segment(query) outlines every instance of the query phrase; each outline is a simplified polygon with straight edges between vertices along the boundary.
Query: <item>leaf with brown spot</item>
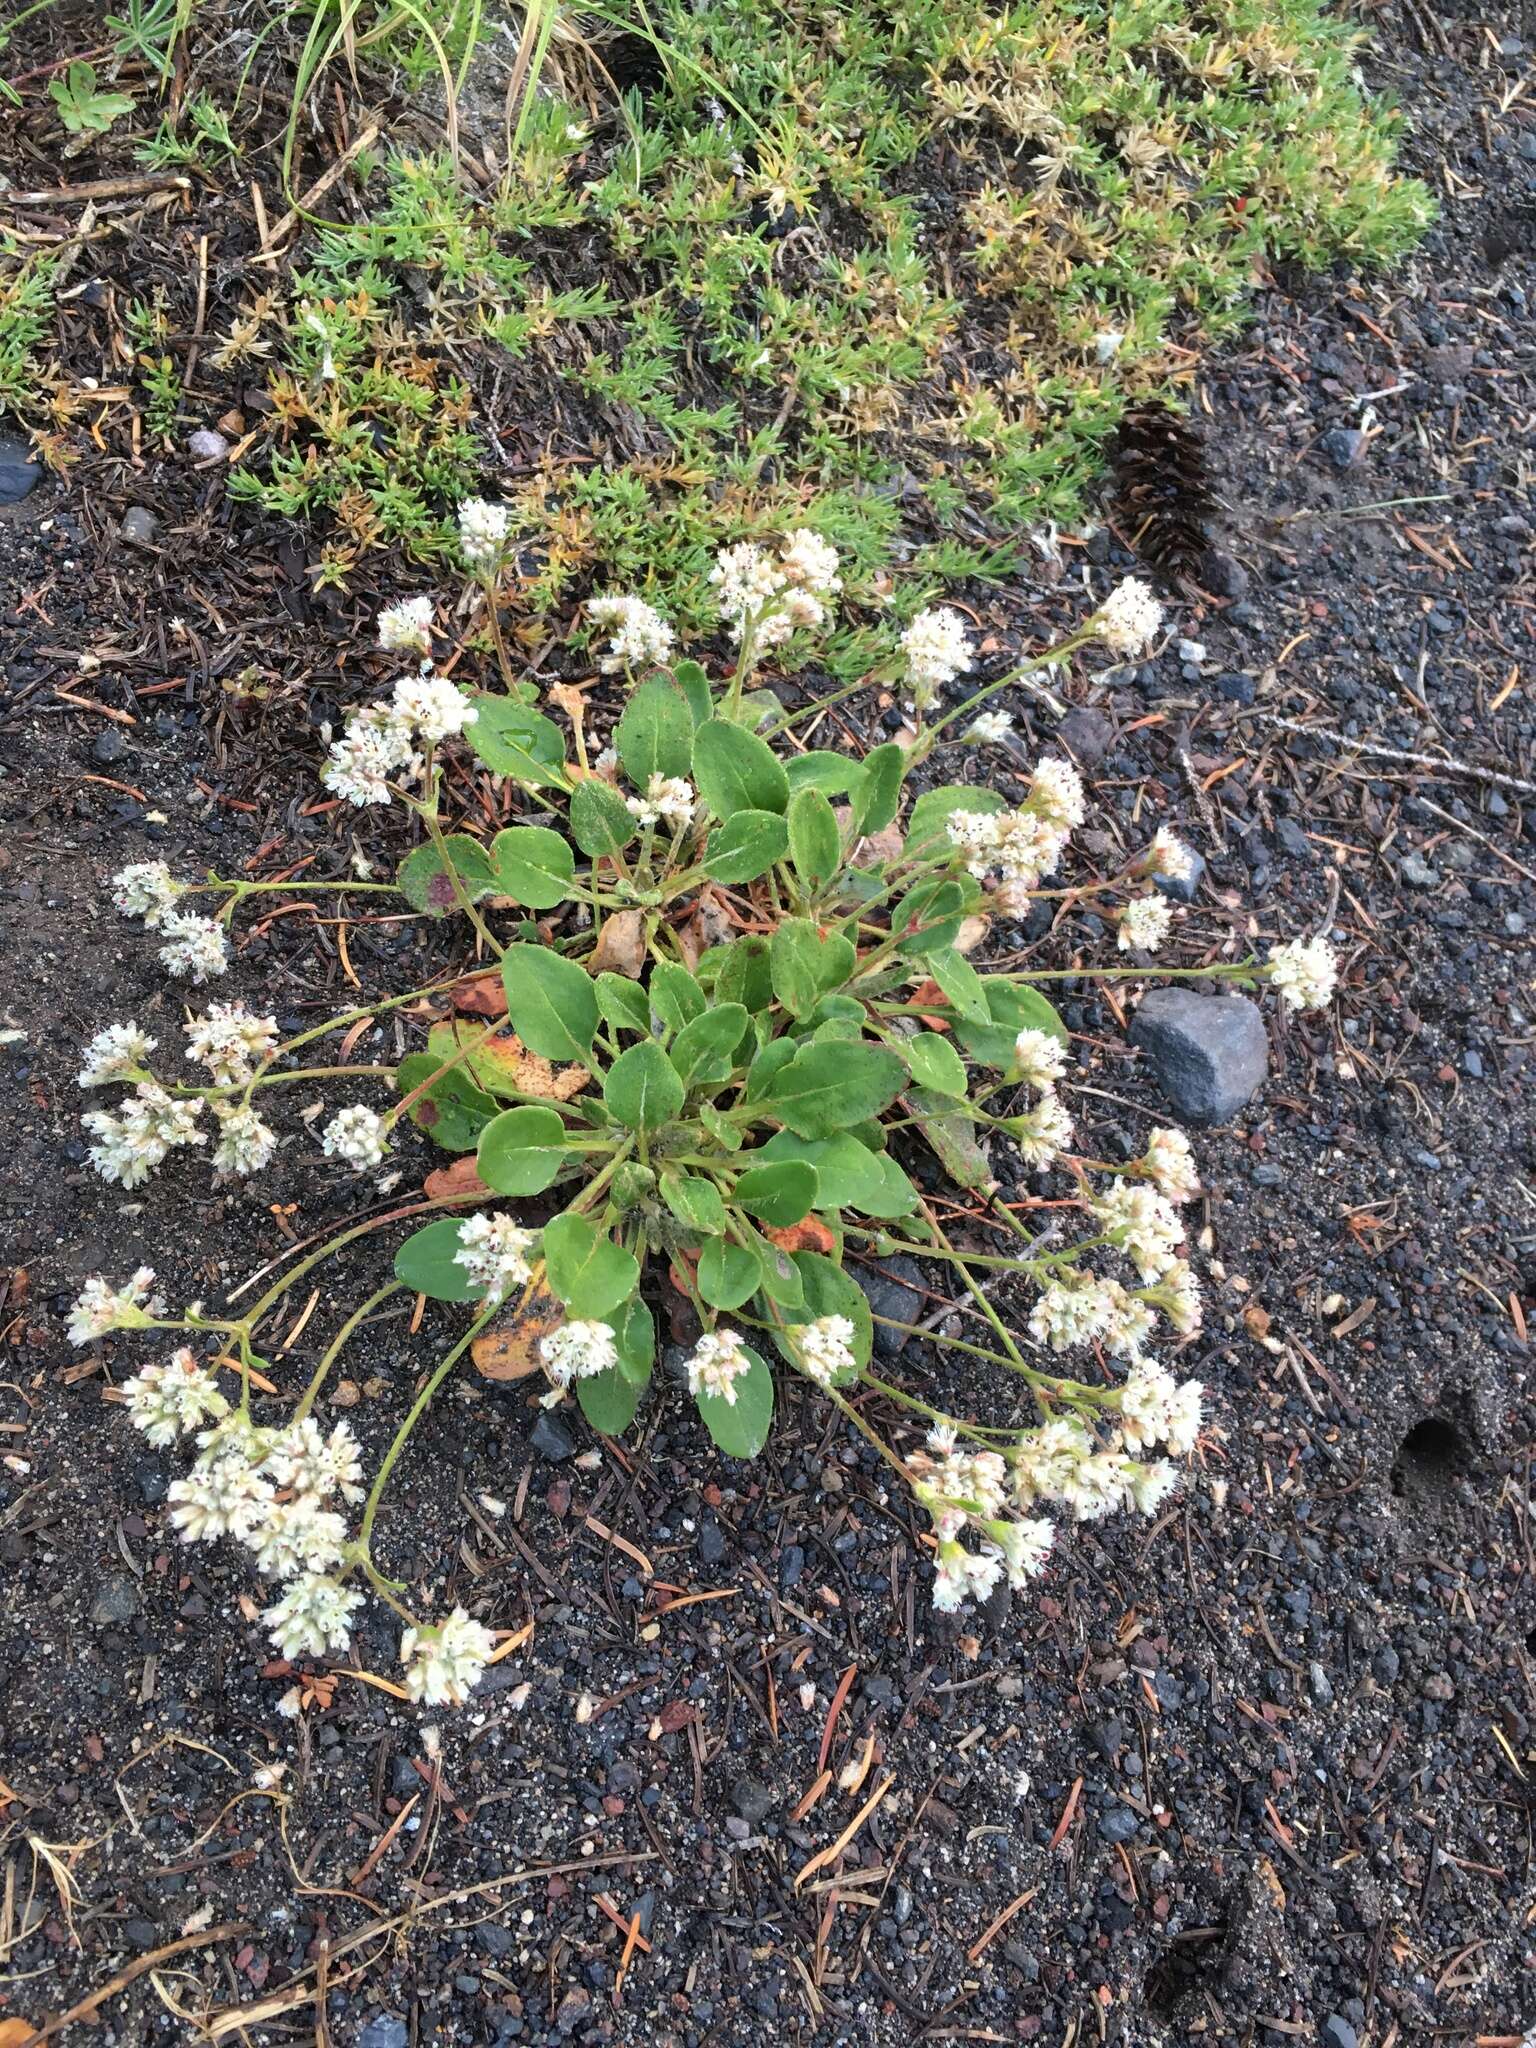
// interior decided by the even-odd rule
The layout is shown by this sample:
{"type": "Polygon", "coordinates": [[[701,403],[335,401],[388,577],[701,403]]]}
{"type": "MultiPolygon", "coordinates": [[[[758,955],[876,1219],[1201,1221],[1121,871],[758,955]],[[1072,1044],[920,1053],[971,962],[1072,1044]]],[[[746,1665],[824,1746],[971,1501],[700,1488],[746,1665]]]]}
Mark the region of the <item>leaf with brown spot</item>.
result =
{"type": "Polygon", "coordinates": [[[446,1165],[429,1172],[423,1183],[423,1192],[430,1200],[439,1200],[452,1197],[489,1195],[490,1191],[478,1176],[476,1158],[467,1154],[446,1165]]]}
{"type": "Polygon", "coordinates": [[[497,1081],[519,1093],[548,1100],[568,1101],[588,1087],[592,1078],[584,1067],[568,1066],[557,1071],[547,1059],[528,1051],[514,1033],[488,1035],[475,1049],[469,1065],[478,1082],[494,1091],[497,1081]]]}
{"type": "Polygon", "coordinates": [[[451,993],[456,1008],[464,1013],[494,1019],[505,1015],[508,1007],[505,990],[499,972],[470,977],[456,984],[451,993]]]}
{"type": "Polygon", "coordinates": [[[815,1216],[808,1216],[795,1224],[785,1227],[765,1227],[762,1234],[787,1254],[803,1251],[811,1251],[825,1255],[834,1254],[836,1247],[836,1240],[831,1230],[815,1216]]]}
{"type": "Polygon", "coordinates": [[[551,1334],[566,1319],[564,1307],[553,1295],[541,1289],[533,1292],[525,1302],[511,1306],[494,1324],[471,1343],[471,1355],[476,1368],[485,1378],[503,1383],[525,1378],[540,1369],[542,1363],[538,1349],[540,1341],[551,1334]]]}

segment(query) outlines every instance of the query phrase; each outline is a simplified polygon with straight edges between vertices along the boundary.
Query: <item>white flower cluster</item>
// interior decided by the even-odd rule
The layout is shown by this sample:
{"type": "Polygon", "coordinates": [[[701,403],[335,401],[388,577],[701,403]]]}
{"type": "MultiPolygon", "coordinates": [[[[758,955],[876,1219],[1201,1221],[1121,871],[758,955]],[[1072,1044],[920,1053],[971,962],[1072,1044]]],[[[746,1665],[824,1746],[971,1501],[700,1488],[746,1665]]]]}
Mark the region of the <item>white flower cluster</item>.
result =
{"type": "Polygon", "coordinates": [[[1151,875],[1178,882],[1187,881],[1194,872],[1194,856],[1190,848],[1168,827],[1158,827],[1144,857],[1145,871],[1151,875]]]}
{"type": "Polygon", "coordinates": [[[1155,891],[1131,899],[1120,912],[1117,925],[1117,948],[1122,951],[1156,952],[1167,937],[1173,924],[1173,906],[1165,896],[1155,891]]]}
{"type": "Polygon", "coordinates": [[[932,1517],[939,1548],[932,1600],[937,1611],[954,1612],[968,1600],[985,1600],[1004,1576],[1016,1591],[1042,1572],[1055,1535],[1051,1522],[1045,1518],[1014,1519],[1008,1512],[1008,1461],[996,1450],[957,1450],[955,1430],[942,1424],[929,1432],[926,1449],[908,1460],[917,1499],[932,1517]],[[968,1528],[980,1538],[980,1549],[971,1550],[959,1539],[968,1528]]]}
{"type": "Polygon", "coordinates": [[[587,620],[595,628],[611,635],[599,666],[602,673],[613,674],[667,661],[675,642],[674,630],[656,609],[636,595],[607,595],[589,600],[586,609],[587,620]]]}
{"type": "Polygon", "coordinates": [[[794,1328],[791,1333],[800,1363],[809,1376],[825,1387],[831,1386],[839,1377],[854,1372],[857,1363],[852,1347],[855,1334],[854,1325],[849,1319],[834,1313],[794,1328]]]}
{"type": "Polygon", "coordinates": [[[122,1392],[133,1422],[156,1447],[166,1448],[182,1434],[198,1429],[204,1422],[228,1413],[228,1404],[219,1392],[213,1375],[199,1365],[189,1347],[180,1347],[165,1365],[148,1365],[123,1385],[122,1392]]]}
{"type": "Polygon", "coordinates": [[[955,810],[946,821],[948,836],[976,880],[985,881],[995,874],[1001,879],[995,897],[999,909],[1010,914],[1027,908],[1028,894],[1057,867],[1071,834],[1086,815],[1086,799],[1080,776],[1068,762],[1052,758],[1040,761],[1032,776],[1029,796],[1018,809],[989,812],[955,810]]]}
{"type": "Polygon", "coordinates": [[[689,1391],[695,1398],[704,1395],[723,1400],[728,1405],[734,1406],[737,1399],[736,1382],[750,1370],[752,1361],[744,1349],[741,1337],[734,1331],[721,1327],[700,1337],[687,1363],[689,1391]]]}
{"type": "Polygon", "coordinates": [[[380,613],[377,623],[378,646],[385,652],[414,652],[429,660],[432,650],[431,638],[434,604],[431,595],[418,595],[386,608],[380,613]]]}
{"type": "Polygon", "coordinates": [[[618,1354],[613,1330],[606,1322],[576,1319],[566,1321],[539,1342],[540,1356],[549,1379],[557,1388],[568,1388],[574,1380],[596,1376],[617,1364],[618,1354]]]}
{"type": "Polygon", "coordinates": [[[387,1155],[389,1126],[385,1118],[363,1104],[353,1104],[342,1109],[328,1122],[322,1134],[322,1152],[329,1157],[336,1157],[357,1170],[362,1171],[381,1164],[387,1155]]]}
{"type": "Polygon", "coordinates": [[[112,1290],[101,1275],[90,1276],[72,1308],[67,1330],[69,1342],[81,1347],[117,1330],[146,1327],[164,1311],[165,1303],[150,1292],[155,1276],[152,1268],[140,1267],[121,1290],[112,1290]]]}
{"type": "MultiPolygon", "coordinates": [[[[1095,1521],[1127,1508],[1150,1516],[1174,1490],[1178,1479],[1176,1468],[1166,1460],[1145,1463],[1130,1455],[1124,1431],[1100,1440],[1079,1417],[1056,1418],[1022,1437],[1013,1456],[1013,1483],[1021,1507],[1047,1501],[1061,1506],[1078,1522],[1095,1521]]],[[[1191,1381],[1198,1410],[1199,1385],[1191,1381]]]]}
{"type": "Polygon", "coordinates": [[[1146,583],[1129,577],[1115,589],[1089,621],[1090,628],[1120,659],[1134,658],[1148,649],[1157,638],[1163,622],[1164,608],[1146,583]]]}
{"type": "MultiPolygon", "coordinates": [[[[946,685],[973,667],[973,656],[963,617],[951,607],[935,607],[918,612],[902,634],[900,643],[906,659],[907,692],[915,705],[925,709],[946,685]]],[[[1005,714],[989,713],[977,719],[968,737],[1001,737],[1010,726],[1005,714]],[[994,730],[985,736],[980,730],[987,721],[993,721],[994,730]],[[1003,719],[1002,732],[995,730],[995,721],[1003,719]]]]}
{"type": "Polygon", "coordinates": [[[188,1059],[206,1067],[216,1082],[231,1085],[251,1080],[256,1066],[266,1060],[277,1044],[278,1030],[275,1017],[254,1017],[242,1003],[211,1003],[205,1015],[189,1017],[185,1025],[188,1059]]]}
{"type": "Polygon", "coordinates": [[[176,881],[163,861],[130,864],[113,877],[115,907],[125,916],[141,918],[148,929],[158,930],[164,938],[158,957],[169,972],[199,984],[227,971],[228,949],[224,928],[218,921],[174,907],[188,886],[176,881]]]}
{"type": "Polygon", "coordinates": [[[1178,1247],[1184,1236],[1183,1224],[1173,1204],[1153,1188],[1122,1178],[1091,1203],[1091,1210],[1105,1239],[1130,1258],[1145,1284],[1156,1280],[1178,1262],[1178,1247]]]}
{"type": "Polygon", "coordinates": [[[138,1187],[175,1147],[204,1144],[207,1138],[196,1126],[204,1105],[202,1098],[176,1099],[155,1081],[140,1081],[134,1093],[117,1111],[92,1110],[81,1117],[82,1127],[96,1140],[87,1153],[92,1165],[105,1181],[130,1189],[138,1187]]]}
{"type": "Polygon", "coordinates": [[[652,826],[663,821],[679,829],[687,825],[693,817],[696,795],[694,788],[686,779],[656,773],[650,776],[644,796],[631,795],[625,799],[627,808],[642,826],[652,826]]]}
{"type": "Polygon", "coordinates": [[[1272,948],[1268,964],[1269,976],[1286,1006],[1294,1010],[1323,1009],[1330,1001],[1338,984],[1338,961],[1326,940],[1319,936],[1309,940],[1288,942],[1272,948]]]}
{"type": "MultiPolygon", "coordinates": [[[[1030,1313],[1029,1331],[1036,1340],[1058,1354],[1098,1341],[1113,1356],[1134,1360],[1139,1359],[1160,1310],[1179,1335],[1191,1334],[1200,1327],[1201,1305],[1198,1286],[1187,1262],[1166,1252],[1166,1235],[1149,1225],[1138,1237],[1138,1251],[1149,1267],[1155,1258],[1158,1268],[1142,1272],[1143,1286],[1131,1291],[1118,1281],[1074,1265],[1055,1270],[1030,1313]]],[[[1135,1218],[1128,1224],[1113,1223],[1113,1229],[1136,1231],[1135,1218]]]]}
{"type": "Polygon", "coordinates": [[[459,505],[457,517],[461,557],[471,570],[483,576],[493,572],[499,565],[510,535],[511,515],[509,507],[473,497],[459,505]]]}
{"type": "Polygon", "coordinates": [[[436,1626],[408,1628],[402,1637],[401,1654],[405,1669],[405,1687],[412,1701],[429,1705],[462,1705],[490,1661],[493,1645],[491,1634],[461,1607],[455,1607],[445,1621],[436,1626]]]}
{"type": "Polygon", "coordinates": [[[350,717],[342,737],[332,743],[320,780],[337,796],[357,808],[391,801],[390,783],[419,781],[425,770],[423,750],[461,732],[478,717],[477,707],[449,680],[426,671],[396,681],[390,702],[371,705],[350,717]]]}
{"type": "Polygon", "coordinates": [[[538,1233],[517,1226],[509,1216],[480,1212],[465,1218],[459,1228],[459,1248],[453,1260],[465,1268],[469,1278],[482,1290],[486,1301],[500,1301],[516,1287],[526,1285],[533,1275],[529,1255],[538,1233]]]}
{"type": "Polygon", "coordinates": [[[720,613],[736,642],[749,630],[755,651],[782,644],[798,629],[820,627],[828,621],[832,599],[841,588],[837,550],[809,528],[792,530],[781,544],[776,558],[756,543],[740,542],[720,552],[709,578],[717,588],[720,613]]]}
{"type": "Polygon", "coordinates": [[[1178,1129],[1158,1127],[1151,1132],[1146,1151],[1135,1170],[1153,1183],[1159,1193],[1170,1203],[1183,1203],[1195,1199],[1200,1193],[1200,1183],[1191,1145],[1186,1135],[1178,1129]]]}
{"type": "Polygon", "coordinates": [[[1009,713],[1002,711],[991,711],[978,714],[961,736],[965,740],[975,745],[1002,744],[1012,735],[1013,721],[1009,713]]]}
{"type": "Polygon", "coordinates": [[[219,1127],[219,1135],[211,1157],[216,1171],[246,1177],[265,1168],[277,1149],[278,1135],[249,1105],[214,1101],[211,1106],[219,1127]]]}
{"type": "Polygon", "coordinates": [[[136,1023],[109,1025],[94,1036],[83,1049],[82,1066],[76,1077],[77,1085],[84,1089],[134,1077],[158,1042],[145,1034],[136,1023]]]}

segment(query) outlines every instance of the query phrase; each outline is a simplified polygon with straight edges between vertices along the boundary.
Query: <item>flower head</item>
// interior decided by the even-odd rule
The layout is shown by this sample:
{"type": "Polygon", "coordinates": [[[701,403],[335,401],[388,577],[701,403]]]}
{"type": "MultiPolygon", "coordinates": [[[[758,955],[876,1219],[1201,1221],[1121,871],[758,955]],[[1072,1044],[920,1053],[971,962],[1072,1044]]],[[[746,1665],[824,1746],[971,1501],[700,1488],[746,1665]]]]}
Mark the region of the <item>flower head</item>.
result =
{"type": "Polygon", "coordinates": [[[352,1615],[363,1599],[361,1591],[313,1571],[293,1580],[276,1604],[264,1612],[263,1619],[269,1624],[272,1641],[284,1657],[318,1656],[346,1650],[350,1639],[352,1615]]]}
{"type": "Polygon", "coordinates": [[[274,1497],[274,1487],[242,1451],[237,1450],[220,1455],[216,1453],[199,1459],[186,1478],[173,1481],[168,1490],[173,1525],[189,1541],[212,1541],[227,1534],[246,1541],[268,1514],[274,1497]]]}
{"type": "Polygon", "coordinates": [[[1029,1325],[1032,1336],[1058,1353],[1090,1341],[1104,1330],[1114,1307],[1102,1283],[1093,1273],[1077,1268],[1064,1268],[1055,1275],[1032,1309],[1029,1325]]]}
{"type": "Polygon", "coordinates": [[[719,1328],[701,1336],[687,1362],[689,1389],[696,1399],[703,1395],[720,1399],[734,1407],[737,1397],[736,1382],[750,1371],[753,1362],[738,1334],[726,1328],[719,1328]]]}
{"type": "Polygon", "coordinates": [[[906,659],[907,686],[915,703],[923,707],[932,702],[940,690],[973,667],[973,656],[963,617],[951,607],[926,608],[916,614],[901,636],[901,646],[906,659]]]}
{"type": "Polygon", "coordinates": [[[504,1214],[475,1213],[462,1221],[459,1228],[459,1248],[453,1260],[465,1268],[469,1278],[482,1288],[486,1299],[502,1299],[516,1287],[525,1285],[533,1276],[528,1254],[537,1240],[537,1233],[520,1227],[504,1214]]]}
{"type": "Polygon", "coordinates": [[[1017,1080],[1042,1092],[1050,1092],[1065,1075],[1067,1063],[1066,1050],[1051,1033],[1032,1027],[1026,1027],[1017,1034],[1014,1051],[1014,1069],[1017,1080]]]}
{"type": "Polygon", "coordinates": [[[642,825],[654,825],[662,821],[680,829],[691,821],[696,800],[696,793],[692,784],[682,778],[651,774],[644,796],[631,796],[626,799],[627,808],[642,825]]]}
{"type": "Polygon", "coordinates": [[[1192,1451],[1197,1443],[1203,1416],[1203,1385],[1192,1378],[1180,1385],[1171,1405],[1165,1437],[1169,1450],[1176,1455],[1184,1455],[1192,1451]]]}
{"type": "Polygon", "coordinates": [[[1294,1010],[1323,1009],[1331,1001],[1338,982],[1338,962],[1333,950],[1321,936],[1305,941],[1292,941],[1273,947],[1268,964],[1268,974],[1287,1007],[1294,1010]]]}
{"type": "Polygon", "coordinates": [[[277,1149],[277,1133],[248,1105],[215,1103],[211,1105],[220,1130],[211,1158],[215,1171],[245,1177],[264,1169],[277,1149]]]}
{"type": "Polygon", "coordinates": [[[1168,936],[1173,920],[1173,907],[1163,895],[1154,892],[1131,900],[1120,913],[1117,931],[1117,949],[1124,951],[1156,952],[1168,936]]]}
{"type": "Polygon", "coordinates": [[[1065,835],[1083,823],[1087,809],[1086,794],[1080,774],[1071,763],[1056,757],[1045,757],[1038,763],[1031,777],[1031,790],[1025,808],[1053,829],[1065,835]]]}
{"type": "Polygon", "coordinates": [[[1039,1170],[1049,1167],[1070,1147],[1073,1135],[1072,1119],[1061,1100],[1053,1093],[1046,1093],[1033,1106],[1008,1120],[1007,1127],[1025,1163],[1039,1170]]]}
{"type": "Polygon", "coordinates": [[[734,639],[740,639],[748,623],[760,621],[785,586],[785,576],[757,543],[739,542],[725,549],[718,556],[708,578],[718,591],[718,608],[734,639]]]}
{"type": "Polygon", "coordinates": [[[319,776],[323,784],[341,799],[356,808],[388,803],[391,799],[390,779],[413,779],[421,765],[415,747],[412,727],[385,705],[352,718],[343,736],[332,744],[319,776]]]}
{"type": "Polygon", "coordinates": [[[1121,659],[1134,658],[1152,645],[1162,627],[1163,607],[1146,583],[1129,577],[1113,591],[1089,622],[1091,629],[1121,659]]]}
{"type": "Polygon", "coordinates": [[[256,1065],[267,1058],[277,1044],[278,1029],[275,1017],[254,1017],[241,1002],[223,1003],[213,1002],[204,1015],[188,1017],[185,1026],[188,1060],[206,1066],[216,1082],[230,1084],[249,1081],[256,1065]]]}
{"type": "Polygon", "coordinates": [[[836,548],[812,529],[802,527],[790,531],[781,548],[779,567],[786,583],[792,587],[810,591],[818,597],[832,596],[841,589],[840,560],[836,548]]]}
{"type": "Polygon", "coordinates": [[[166,938],[159,951],[160,961],[172,975],[190,979],[197,985],[226,972],[229,962],[228,949],[224,926],[215,920],[195,913],[168,911],[157,921],[166,938]]]}
{"type": "Polygon", "coordinates": [[[850,1319],[837,1314],[828,1314],[804,1325],[794,1326],[791,1336],[799,1361],[808,1375],[824,1386],[831,1386],[840,1377],[857,1371],[857,1361],[853,1348],[855,1329],[850,1319]]]}
{"type": "Polygon", "coordinates": [[[1000,744],[1006,741],[1013,732],[1013,720],[1009,713],[1002,711],[992,711],[979,713],[961,735],[964,740],[973,744],[1000,744]]]}
{"type": "Polygon", "coordinates": [[[424,746],[435,746],[445,739],[461,732],[478,718],[478,708],[455,684],[443,677],[426,672],[415,676],[401,678],[394,687],[390,710],[393,718],[410,730],[424,746]]]}
{"type": "Polygon", "coordinates": [[[547,1375],[556,1386],[567,1387],[574,1380],[595,1376],[617,1364],[618,1355],[613,1329],[602,1321],[576,1319],[564,1322],[540,1342],[539,1350],[547,1375]]]}
{"type": "Polygon", "coordinates": [[[591,598],[586,607],[587,620],[596,630],[609,632],[608,647],[599,664],[602,673],[611,674],[666,662],[676,640],[673,629],[655,608],[639,597],[631,594],[591,598]]]}
{"type": "Polygon", "coordinates": [[[277,1437],[266,1467],[279,1486],[318,1501],[338,1491],[346,1501],[356,1503],[363,1499],[361,1459],[356,1439],[347,1421],[337,1422],[327,1437],[313,1418],[307,1416],[277,1437]]]}
{"type": "Polygon", "coordinates": [[[150,1293],[154,1278],[153,1268],[140,1267],[121,1290],[113,1291],[101,1275],[89,1277],[72,1309],[66,1332],[72,1345],[81,1346],[119,1329],[145,1327],[163,1312],[164,1302],[150,1293]]]}
{"type": "Polygon", "coordinates": [[[1174,1206],[1152,1187],[1124,1179],[1115,1181],[1091,1206],[1104,1235],[1127,1253],[1146,1282],[1157,1279],[1177,1262],[1177,1247],[1184,1235],[1183,1225],[1174,1206]]]}
{"type": "Polygon", "coordinates": [[[122,1392],[134,1425],[157,1447],[166,1448],[183,1433],[195,1430],[206,1420],[227,1412],[227,1405],[212,1374],[199,1364],[190,1349],[182,1346],[164,1365],[148,1365],[123,1385],[122,1392]]]}
{"type": "Polygon", "coordinates": [[[399,602],[381,611],[377,623],[378,646],[386,652],[417,652],[426,659],[431,655],[431,633],[434,605],[431,595],[418,595],[399,602]]]}
{"type": "Polygon", "coordinates": [[[1148,1360],[1142,1360],[1133,1365],[1120,1391],[1119,1402],[1122,1436],[1127,1449],[1134,1451],[1150,1448],[1165,1440],[1171,1424],[1178,1388],[1172,1376],[1163,1368],[1148,1360]]]}
{"type": "Polygon", "coordinates": [[[322,1134],[322,1150],[326,1156],[336,1156],[358,1171],[380,1165],[387,1155],[389,1126],[384,1117],[362,1104],[353,1104],[342,1109],[328,1122],[322,1134]]]}
{"type": "Polygon", "coordinates": [[[135,1023],[108,1025],[90,1040],[83,1050],[83,1064],[76,1078],[79,1087],[88,1088],[133,1077],[157,1044],[156,1040],[146,1035],[135,1023]]]}
{"type": "Polygon", "coordinates": [[[1158,827],[1143,860],[1144,871],[1155,877],[1176,882],[1188,881],[1194,872],[1195,858],[1190,848],[1167,827],[1158,827]]]}
{"type": "Polygon", "coordinates": [[[302,1496],[274,1505],[248,1538],[259,1571],[278,1580],[326,1572],[342,1561],[347,1527],[341,1515],[323,1509],[314,1496],[302,1496]]]}
{"type": "Polygon", "coordinates": [[[195,1126],[204,1105],[200,1098],[177,1100],[156,1083],[142,1080],[134,1093],[117,1113],[105,1110],[88,1111],[81,1119],[82,1126],[97,1140],[88,1153],[93,1167],[106,1181],[132,1189],[142,1183],[173,1147],[203,1144],[206,1138],[195,1126]]]}
{"type": "Polygon", "coordinates": [[[185,885],[176,882],[164,861],[133,863],[117,872],[113,878],[115,907],[125,916],[140,917],[151,929],[162,923],[185,890],[185,885]]]}
{"type": "Polygon", "coordinates": [[[498,566],[509,536],[511,517],[509,508],[476,497],[462,502],[458,509],[458,520],[460,552],[467,566],[476,573],[486,573],[498,566]]]}
{"type": "Polygon", "coordinates": [[[1173,1128],[1154,1128],[1150,1135],[1146,1151],[1137,1168],[1167,1201],[1179,1204],[1193,1200],[1200,1192],[1200,1182],[1189,1139],[1183,1131],[1173,1128]]]}
{"type": "Polygon", "coordinates": [[[401,1655],[405,1668],[405,1688],[413,1701],[430,1705],[461,1705],[478,1681],[492,1653],[493,1641],[489,1631],[472,1619],[462,1607],[456,1607],[440,1625],[405,1630],[401,1644],[401,1655]]]}
{"type": "Polygon", "coordinates": [[[1130,1462],[1125,1474],[1125,1481],[1131,1504],[1142,1515],[1150,1518],[1177,1489],[1180,1480],[1177,1468],[1165,1459],[1148,1463],[1130,1462]]]}

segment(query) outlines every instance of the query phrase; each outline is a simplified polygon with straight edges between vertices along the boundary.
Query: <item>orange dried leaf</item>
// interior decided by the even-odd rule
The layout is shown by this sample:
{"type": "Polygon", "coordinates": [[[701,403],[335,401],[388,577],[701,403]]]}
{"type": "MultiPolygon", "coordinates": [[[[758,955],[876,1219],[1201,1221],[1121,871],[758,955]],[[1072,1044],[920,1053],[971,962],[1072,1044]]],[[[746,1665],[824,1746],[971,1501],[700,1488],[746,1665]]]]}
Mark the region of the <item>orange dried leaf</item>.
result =
{"type": "Polygon", "coordinates": [[[424,1178],[423,1191],[430,1200],[437,1200],[460,1196],[477,1196],[490,1193],[478,1175],[476,1158],[466,1154],[447,1165],[433,1170],[424,1178]]]}
{"type": "Polygon", "coordinates": [[[836,1240],[831,1230],[815,1216],[809,1216],[792,1226],[778,1227],[765,1227],[763,1234],[774,1244],[787,1254],[803,1251],[811,1251],[825,1255],[834,1254],[836,1247],[836,1240]]]}
{"type": "Polygon", "coordinates": [[[497,972],[472,976],[456,984],[451,992],[455,1007],[463,1013],[494,1019],[506,1015],[508,1004],[501,975],[497,972]]]}
{"type": "Polygon", "coordinates": [[[564,1306],[551,1294],[537,1289],[525,1303],[515,1305],[471,1344],[471,1356],[478,1371],[488,1379],[504,1383],[527,1377],[541,1368],[538,1344],[565,1320],[564,1306]]]}

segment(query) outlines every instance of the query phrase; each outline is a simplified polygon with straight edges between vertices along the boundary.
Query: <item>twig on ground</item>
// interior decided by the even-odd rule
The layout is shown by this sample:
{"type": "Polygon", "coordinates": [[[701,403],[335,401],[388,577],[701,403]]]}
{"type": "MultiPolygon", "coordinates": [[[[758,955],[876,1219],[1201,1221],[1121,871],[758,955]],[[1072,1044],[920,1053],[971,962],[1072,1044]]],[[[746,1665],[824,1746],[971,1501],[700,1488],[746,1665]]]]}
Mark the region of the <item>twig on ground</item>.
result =
{"type": "Polygon", "coordinates": [[[1435,756],[1352,738],[1329,727],[1308,725],[1301,721],[1262,711],[1252,711],[1245,714],[1277,728],[1303,737],[1325,741],[1343,750],[1411,764],[1441,775],[1463,776],[1529,796],[1536,796],[1536,783],[1479,764],[1435,756]]]}

